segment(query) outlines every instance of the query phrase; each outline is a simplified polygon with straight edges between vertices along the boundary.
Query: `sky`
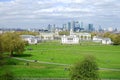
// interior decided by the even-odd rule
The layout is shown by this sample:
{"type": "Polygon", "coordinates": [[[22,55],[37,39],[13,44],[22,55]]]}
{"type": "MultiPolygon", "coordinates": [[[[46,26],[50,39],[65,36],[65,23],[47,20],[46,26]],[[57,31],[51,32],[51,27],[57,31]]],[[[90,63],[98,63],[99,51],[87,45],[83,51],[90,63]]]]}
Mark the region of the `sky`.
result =
{"type": "Polygon", "coordinates": [[[77,21],[83,22],[85,28],[89,23],[90,23],[94,24],[94,28],[95,27],[101,26],[103,28],[107,28],[111,27],[116,28],[120,28],[120,0],[0,0],[0,28],[38,28],[45,27],[49,24],[55,24],[59,27],[63,24],[68,22],[77,21]]]}

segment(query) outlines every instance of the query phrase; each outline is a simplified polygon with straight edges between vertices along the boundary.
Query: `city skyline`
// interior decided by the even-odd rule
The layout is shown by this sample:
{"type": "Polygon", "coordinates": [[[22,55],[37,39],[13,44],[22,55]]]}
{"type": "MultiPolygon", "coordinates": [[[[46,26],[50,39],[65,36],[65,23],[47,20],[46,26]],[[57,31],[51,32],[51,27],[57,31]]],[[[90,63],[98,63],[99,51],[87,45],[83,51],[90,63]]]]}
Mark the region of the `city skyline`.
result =
{"type": "Polygon", "coordinates": [[[120,29],[119,26],[120,28],[120,1],[118,0],[100,0],[102,1],[96,0],[58,0],[0,0],[0,28],[4,28],[2,27],[9,28],[17,28],[21,27],[28,28],[40,28],[49,24],[55,24],[59,26],[63,26],[61,25],[71,21],[80,21],[86,24],[94,24],[95,27],[99,27],[99,25],[103,27],[101,28],[107,28],[111,27],[120,29]]]}

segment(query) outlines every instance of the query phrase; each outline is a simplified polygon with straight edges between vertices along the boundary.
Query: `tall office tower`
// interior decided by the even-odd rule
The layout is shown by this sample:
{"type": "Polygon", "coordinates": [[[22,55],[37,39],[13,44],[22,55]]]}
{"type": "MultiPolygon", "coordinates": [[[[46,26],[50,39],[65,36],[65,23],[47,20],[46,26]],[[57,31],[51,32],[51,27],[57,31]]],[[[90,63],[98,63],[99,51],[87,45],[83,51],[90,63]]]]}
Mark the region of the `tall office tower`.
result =
{"type": "Polygon", "coordinates": [[[80,24],[77,20],[75,23],[75,26],[74,31],[76,32],[80,32],[80,24]]]}
{"type": "Polygon", "coordinates": [[[75,20],[74,22],[73,20],[71,29],[74,31],[75,31],[75,20]]]}
{"type": "Polygon", "coordinates": [[[51,29],[51,25],[49,23],[47,29],[49,32],[51,29]]]}
{"type": "Polygon", "coordinates": [[[98,31],[101,32],[103,31],[102,27],[100,26],[99,25],[98,31]]]}
{"type": "Polygon", "coordinates": [[[55,23],[52,28],[52,32],[55,32],[56,27],[55,23]]]}
{"type": "Polygon", "coordinates": [[[78,21],[75,22],[75,27],[80,27],[80,25],[78,21]]]}
{"type": "Polygon", "coordinates": [[[117,32],[119,30],[116,28],[115,27],[114,32],[117,32]]]}
{"type": "Polygon", "coordinates": [[[81,28],[83,28],[83,22],[81,22],[80,27],[81,28]]]}
{"type": "Polygon", "coordinates": [[[68,22],[68,26],[67,27],[69,32],[71,29],[71,22],[68,22]]]}
{"type": "Polygon", "coordinates": [[[67,25],[65,24],[63,24],[63,31],[66,31],[67,29],[67,25]]]}
{"type": "Polygon", "coordinates": [[[88,24],[88,31],[93,32],[91,31],[95,31],[94,30],[93,24],[88,24]]]}
{"type": "Polygon", "coordinates": [[[85,29],[84,30],[83,22],[81,22],[80,25],[80,31],[84,31],[85,29]]]}
{"type": "Polygon", "coordinates": [[[54,33],[55,32],[56,26],[54,23],[53,28],[54,33]]]}
{"type": "Polygon", "coordinates": [[[50,23],[47,28],[48,31],[51,31],[52,29],[51,30],[52,26],[50,23]]]}

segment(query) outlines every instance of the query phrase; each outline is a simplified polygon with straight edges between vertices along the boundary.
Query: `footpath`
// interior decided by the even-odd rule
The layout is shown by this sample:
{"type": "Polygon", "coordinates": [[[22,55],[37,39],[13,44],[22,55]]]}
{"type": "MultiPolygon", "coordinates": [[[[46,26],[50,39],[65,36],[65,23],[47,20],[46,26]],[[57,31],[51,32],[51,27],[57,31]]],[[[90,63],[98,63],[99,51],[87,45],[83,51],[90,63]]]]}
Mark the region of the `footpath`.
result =
{"type": "MultiPolygon", "coordinates": [[[[50,64],[63,66],[71,66],[73,65],[67,64],[55,63],[51,62],[47,62],[35,60],[30,60],[22,58],[15,57],[11,57],[15,59],[24,61],[29,62],[34,62],[46,64],[50,64]]],[[[120,69],[116,69],[108,68],[98,68],[101,70],[105,70],[116,71],[120,71],[120,69]]]]}

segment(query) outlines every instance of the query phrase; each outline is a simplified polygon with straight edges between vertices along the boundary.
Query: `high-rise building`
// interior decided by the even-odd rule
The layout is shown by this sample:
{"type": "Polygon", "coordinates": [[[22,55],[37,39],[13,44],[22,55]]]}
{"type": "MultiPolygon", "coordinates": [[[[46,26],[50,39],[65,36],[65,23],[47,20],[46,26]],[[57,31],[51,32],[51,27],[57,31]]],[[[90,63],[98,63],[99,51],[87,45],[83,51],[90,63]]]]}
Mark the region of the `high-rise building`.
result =
{"type": "Polygon", "coordinates": [[[80,25],[78,21],[75,22],[75,27],[80,27],[80,25]]]}
{"type": "Polygon", "coordinates": [[[68,22],[68,27],[67,25],[68,31],[70,31],[72,27],[71,26],[71,22],[68,22]]]}
{"type": "Polygon", "coordinates": [[[71,28],[72,28],[74,32],[78,30],[79,28],[80,30],[80,25],[79,21],[73,21],[72,24],[71,28]]]}
{"type": "Polygon", "coordinates": [[[56,26],[54,23],[53,28],[54,33],[55,32],[56,26]]]}
{"type": "Polygon", "coordinates": [[[103,31],[102,27],[100,26],[99,25],[98,31],[101,32],[103,31]]]}
{"type": "Polygon", "coordinates": [[[52,26],[50,23],[47,28],[48,31],[51,31],[52,29],[51,30],[52,26]]]}
{"type": "Polygon", "coordinates": [[[71,27],[74,32],[75,30],[75,21],[72,22],[72,27],[71,27]]]}
{"type": "Polygon", "coordinates": [[[88,24],[88,31],[93,32],[91,31],[95,31],[94,30],[93,24],[88,24]]]}
{"type": "Polygon", "coordinates": [[[49,31],[51,27],[50,23],[47,28],[49,31]]]}
{"type": "Polygon", "coordinates": [[[81,22],[80,27],[81,28],[83,28],[83,22],[81,22]]]}
{"type": "Polygon", "coordinates": [[[67,25],[65,24],[63,24],[63,30],[66,31],[67,29],[67,25]]]}

